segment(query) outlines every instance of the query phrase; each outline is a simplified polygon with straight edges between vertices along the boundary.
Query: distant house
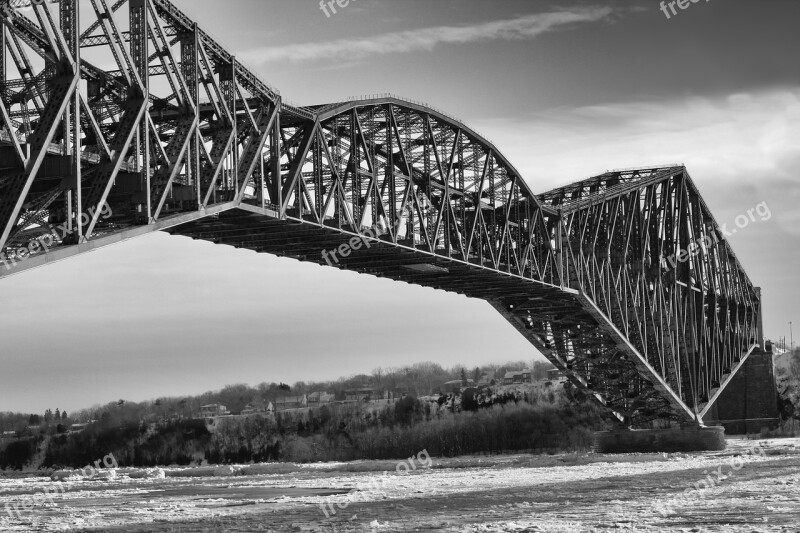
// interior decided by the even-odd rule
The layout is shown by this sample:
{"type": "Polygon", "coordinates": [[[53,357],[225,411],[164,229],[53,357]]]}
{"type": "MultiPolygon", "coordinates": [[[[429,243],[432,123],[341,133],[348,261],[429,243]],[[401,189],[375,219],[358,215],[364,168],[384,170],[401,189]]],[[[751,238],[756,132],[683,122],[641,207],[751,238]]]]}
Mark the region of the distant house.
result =
{"type": "Polygon", "coordinates": [[[70,432],[80,432],[84,430],[90,424],[86,423],[75,423],[77,424],[72,424],[70,427],[70,432]]]}
{"type": "Polygon", "coordinates": [[[315,392],[308,395],[307,400],[308,407],[320,407],[329,404],[335,400],[335,395],[324,392],[315,392]]]}
{"type": "Polygon", "coordinates": [[[504,384],[508,384],[531,383],[532,381],[531,376],[532,374],[530,369],[520,369],[522,370],[509,371],[504,375],[503,382],[504,384]]]}
{"type": "Polygon", "coordinates": [[[391,398],[396,399],[401,398],[408,395],[412,393],[412,390],[406,385],[400,385],[395,387],[391,392],[387,391],[388,393],[387,398],[391,398]]]}
{"type": "Polygon", "coordinates": [[[368,387],[362,387],[355,389],[350,389],[345,391],[345,397],[347,401],[363,401],[373,396],[373,390],[368,387]]]}
{"type": "Polygon", "coordinates": [[[302,395],[300,396],[287,396],[276,399],[274,403],[274,410],[283,410],[305,408],[308,406],[307,395],[302,395]]]}
{"type": "Polygon", "coordinates": [[[3,439],[7,439],[16,438],[18,432],[14,431],[3,431],[2,433],[2,437],[3,439]]]}
{"type": "Polygon", "coordinates": [[[199,413],[199,418],[211,418],[221,416],[225,416],[230,414],[227,409],[224,405],[216,404],[210,404],[208,405],[201,406],[199,413]]]}
{"type": "Polygon", "coordinates": [[[561,382],[565,382],[567,379],[566,375],[562,371],[558,369],[551,369],[547,371],[547,379],[550,381],[561,382]]]}
{"type": "MultiPolygon", "coordinates": [[[[400,392],[392,391],[385,389],[381,391],[374,389],[370,397],[370,403],[375,404],[391,404],[401,397],[403,397],[408,393],[404,392],[400,392]]],[[[406,386],[401,389],[407,391],[406,386]]]]}

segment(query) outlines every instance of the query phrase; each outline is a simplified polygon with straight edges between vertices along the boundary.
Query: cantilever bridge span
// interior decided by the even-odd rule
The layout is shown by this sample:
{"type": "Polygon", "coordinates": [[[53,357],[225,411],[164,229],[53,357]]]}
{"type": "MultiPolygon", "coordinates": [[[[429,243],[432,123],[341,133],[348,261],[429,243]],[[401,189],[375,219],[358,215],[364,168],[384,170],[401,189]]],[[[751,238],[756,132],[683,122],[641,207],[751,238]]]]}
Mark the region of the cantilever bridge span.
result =
{"type": "Polygon", "coordinates": [[[741,266],[684,167],[678,166],[612,171],[539,195],[531,191],[523,177],[493,144],[465,124],[427,106],[387,95],[316,106],[292,106],[168,0],[0,0],[3,28],[0,43],[0,276],[5,276],[152,231],[163,231],[455,292],[486,300],[578,387],[630,425],[644,426],[658,418],[702,422],[750,354],[764,344],[760,323],[760,296],[741,266]]]}

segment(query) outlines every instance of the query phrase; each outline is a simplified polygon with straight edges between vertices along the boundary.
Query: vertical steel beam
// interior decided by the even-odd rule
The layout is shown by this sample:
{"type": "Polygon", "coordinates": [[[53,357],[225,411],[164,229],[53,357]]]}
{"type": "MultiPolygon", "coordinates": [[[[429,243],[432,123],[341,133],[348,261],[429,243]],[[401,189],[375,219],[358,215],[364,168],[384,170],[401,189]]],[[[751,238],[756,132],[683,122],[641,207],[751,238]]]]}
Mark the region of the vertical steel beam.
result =
{"type": "Polygon", "coordinates": [[[18,138],[9,114],[9,109],[6,104],[5,91],[5,85],[7,81],[7,76],[6,59],[7,51],[6,47],[7,41],[7,30],[4,24],[0,24],[0,117],[2,124],[8,132],[10,138],[19,164],[24,167],[27,160],[24,152],[18,138]]]}
{"type": "MultiPolygon", "coordinates": [[[[67,224],[70,231],[74,231],[78,241],[82,239],[83,231],[81,217],[82,204],[81,179],[81,121],[80,88],[78,86],[64,116],[64,150],[63,155],[70,156],[70,171],[69,184],[65,193],[67,202],[67,224]],[[73,229],[73,217],[78,228],[73,229]]],[[[74,62],[76,71],[80,75],[80,69],[79,0],[62,0],[60,4],[60,23],[62,36],[66,50],[74,62]]]]}
{"type": "MultiPolygon", "coordinates": [[[[149,64],[149,32],[148,5],[150,0],[129,0],[130,38],[130,46],[133,65],[141,78],[146,101],[150,91],[149,64]]],[[[150,130],[148,120],[148,112],[147,110],[137,127],[137,138],[138,142],[136,158],[142,157],[139,168],[142,173],[141,183],[147,200],[145,206],[137,206],[137,213],[141,213],[144,208],[144,216],[139,215],[138,223],[143,220],[148,224],[153,223],[150,157],[150,130]]]]}
{"type": "Polygon", "coordinates": [[[237,165],[239,147],[237,102],[236,101],[235,59],[231,58],[231,62],[220,62],[217,66],[219,69],[220,89],[226,106],[230,110],[232,122],[232,135],[233,141],[231,145],[230,150],[226,152],[224,156],[228,161],[223,167],[222,172],[221,188],[228,194],[231,190],[235,190],[235,187],[231,187],[231,176],[235,177],[238,176],[238,163],[237,165]]]}
{"type": "Polygon", "coordinates": [[[200,121],[198,95],[199,91],[199,31],[195,22],[192,32],[181,32],[180,36],[181,52],[181,72],[186,84],[189,98],[193,104],[191,110],[195,115],[195,122],[198,126],[192,136],[189,149],[186,167],[190,178],[190,182],[194,185],[198,208],[201,204],[200,155],[200,147],[201,135],[199,126],[200,121]]]}
{"type": "Polygon", "coordinates": [[[763,321],[763,309],[762,292],[761,287],[755,287],[754,290],[757,298],[756,321],[756,343],[764,350],[766,350],[763,321]]]}
{"type": "Polygon", "coordinates": [[[6,48],[6,41],[7,37],[6,32],[6,28],[4,24],[0,24],[0,88],[2,88],[2,92],[0,95],[4,96],[5,86],[7,80],[6,57],[7,53],[6,48]]]}
{"type": "MultiPolygon", "coordinates": [[[[232,77],[230,91],[230,107],[234,120],[234,141],[232,153],[231,184],[231,191],[232,197],[225,200],[231,200],[235,198],[236,190],[236,180],[238,179],[239,171],[240,147],[241,141],[237,107],[238,105],[237,96],[238,92],[237,66],[235,57],[231,57],[231,63],[232,77]]],[[[242,104],[247,107],[247,101],[242,104]]]]}
{"type": "Polygon", "coordinates": [[[280,100],[275,103],[278,111],[276,115],[272,133],[270,146],[272,166],[271,172],[270,195],[270,199],[272,204],[279,206],[283,205],[282,196],[282,186],[283,182],[282,178],[281,155],[281,124],[280,120],[282,108],[282,103],[280,100]]]}

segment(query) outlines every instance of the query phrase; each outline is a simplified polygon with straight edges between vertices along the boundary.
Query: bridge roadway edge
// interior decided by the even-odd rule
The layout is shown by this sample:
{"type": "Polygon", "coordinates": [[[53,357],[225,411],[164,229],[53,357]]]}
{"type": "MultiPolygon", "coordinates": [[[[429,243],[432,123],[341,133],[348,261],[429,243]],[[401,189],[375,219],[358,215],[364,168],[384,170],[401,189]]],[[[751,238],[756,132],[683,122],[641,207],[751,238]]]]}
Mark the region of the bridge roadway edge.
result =
{"type": "MultiPolygon", "coordinates": [[[[518,315],[509,311],[505,298],[556,302],[560,311],[579,313],[586,311],[585,296],[575,289],[559,287],[405,246],[376,238],[371,240],[371,247],[341,260],[339,264],[331,267],[387,278],[485,300],[553,364],[566,375],[575,386],[600,405],[610,410],[622,424],[627,417],[609,405],[603,395],[593,390],[579,373],[571,371],[567,362],[540,337],[528,329],[518,315]]],[[[132,228],[82,244],[69,246],[31,258],[29,264],[20,263],[20,271],[47,265],[80,254],[156,231],[242,248],[326,266],[321,251],[334,250],[356,238],[364,240],[368,238],[343,229],[324,226],[288,217],[281,219],[276,211],[245,204],[231,203],[201,211],[165,218],[151,225],[132,228]]],[[[607,332],[612,324],[598,320],[596,325],[607,332]]]]}

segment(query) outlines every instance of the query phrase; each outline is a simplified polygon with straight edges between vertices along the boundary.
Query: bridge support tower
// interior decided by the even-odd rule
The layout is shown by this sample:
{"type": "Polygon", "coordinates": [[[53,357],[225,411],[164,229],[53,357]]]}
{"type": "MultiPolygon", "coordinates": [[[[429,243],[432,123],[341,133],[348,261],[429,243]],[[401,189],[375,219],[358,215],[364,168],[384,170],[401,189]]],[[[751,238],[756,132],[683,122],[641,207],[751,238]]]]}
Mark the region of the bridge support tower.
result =
{"type": "Polygon", "coordinates": [[[758,351],[751,354],[741,369],[733,378],[716,403],[703,419],[706,425],[723,425],[727,435],[759,433],[763,428],[774,429],[779,423],[777,404],[777,391],[772,354],[764,351],[758,351]]]}

